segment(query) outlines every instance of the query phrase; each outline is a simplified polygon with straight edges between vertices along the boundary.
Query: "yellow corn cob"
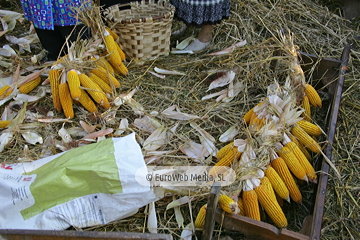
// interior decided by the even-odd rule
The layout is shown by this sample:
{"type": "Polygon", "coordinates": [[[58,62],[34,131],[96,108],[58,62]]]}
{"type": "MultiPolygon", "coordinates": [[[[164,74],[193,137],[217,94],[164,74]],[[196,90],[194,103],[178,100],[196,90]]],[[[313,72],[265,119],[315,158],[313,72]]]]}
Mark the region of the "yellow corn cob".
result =
{"type": "Polygon", "coordinates": [[[35,79],[30,81],[25,84],[24,84],[18,88],[21,93],[26,94],[30,92],[38,86],[41,82],[41,78],[40,76],[36,78],[35,79]]]}
{"type": "Polygon", "coordinates": [[[105,44],[108,52],[109,54],[108,60],[110,64],[111,64],[115,71],[121,74],[125,75],[129,72],[128,71],[127,69],[123,63],[120,55],[117,48],[117,44],[114,40],[112,36],[107,32],[105,32],[104,37],[105,44]]]}
{"type": "Polygon", "coordinates": [[[117,50],[118,51],[122,61],[125,60],[126,57],[124,52],[122,50],[118,44],[116,44],[117,50]]]}
{"type": "Polygon", "coordinates": [[[110,103],[106,97],[105,97],[103,102],[99,104],[106,109],[109,109],[111,105],[110,104],[110,103]]]}
{"type": "Polygon", "coordinates": [[[285,228],[288,224],[287,220],[281,208],[276,199],[276,196],[271,194],[271,193],[268,187],[263,184],[260,184],[259,186],[255,188],[255,191],[261,204],[265,211],[269,216],[277,227],[281,228],[285,228]]]}
{"type": "Polygon", "coordinates": [[[289,194],[292,200],[298,203],[301,203],[302,199],[302,195],[296,183],[287,166],[284,160],[280,157],[278,157],[271,162],[271,166],[274,168],[281,178],[289,191],[289,194]]]}
{"type": "Polygon", "coordinates": [[[275,199],[275,192],[271,183],[269,179],[265,176],[264,177],[260,179],[261,184],[262,184],[267,187],[269,191],[273,198],[274,197],[275,199]]]}
{"type": "Polygon", "coordinates": [[[322,107],[322,101],[318,93],[314,88],[314,87],[309,84],[306,84],[305,89],[305,94],[309,99],[310,104],[315,107],[322,107]]]}
{"type": "Polygon", "coordinates": [[[119,37],[115,32],[108,28],[106,28],[106,30],[113,38],[115,42],[119,37]]]}
{"type": "Polygon", "coordinates": [[[121,62],[120,64],[115,66],[113,65],[111,66],[113,66],[115,71],[119,74],[126,75],[128,74],[128,70],[126,66],[121,62]]]}
{"type": "Polygon", "coordinates": [[[11,122],[12,121],[4,120],[0,120],[0,128],[6,128],[11,122]]]}
{"type": "Polygon", "coordinates": [[[231,142],[221,148],[216,154],[216,158],[220,160],[230,151],[233,150],[234,146],[234,142],[231,142]]]}
{"type": "Polygon", "coordinates": [[[220,161],[215,164],[213,168],[211,168],[209,174],[212,176],[216,176],[226,171],[226,168],[222,168],[222,166],[227,167],[229,167],[235,160],[239,160],[241,156],[241,152],[238,152],[237,147],[235,147],[225,155],[220,161]]]}
{"type": "Polygon", "coordinates": [[[59,92],[59,87],[61,72],[61,70],[55,69],[50,69],[49,72],[49,79],[51,88],[52,98],[55,109],[59,112],[63,109],[62,108],[60,101],[59,92]]]}
{"type": "Polygon", "coordinates": [[[249,124],[254,111],[254,108],[256,107],[254,107],[248,111],[244,116],[243,119],[246,124],[249,124]]]}
{"type": "Polygon", "coordinates": [[[297,125],[295,125],[291,130],[292,135],[297,138],[299,142],[303,144],[306,148],[315,153],[319,153],[321,150],[321,148],[317,141],[316,141],[299,126],[297,125]]]}
{"type": "Polygon", "coordinates": [[[8,96],[12,93],[12,89],[10,85],[7,85],[3,86],[0,90],[0,99],[2,99],[8,96]]]}
{"type": "Polygon", "coordinates": [[[237,202],[239,210],[239,213],[237,214],[245,216],[245,210],[243,200],[241,197],[239,197],[237,202]]]}
{"type": "Polygon", "coordinates": [[[78,75],[80,80],[81,86],[85,87],[87,91],[93,99],[96,102],[100,104],[104,102],[107,98],[105,94],[99,86],[89,78],[86,74],[82,73],[78,75]]]}
{"type": "Polygon", "coordinates": [[[115,72],[111,64],[103,57],[102,57],[100,58],[99,58],[97,63],[97,67],[100,67],[105,69],[105,73],[111,73],[109,74],[114,75],[115,72]]]}
{"type": "Polygon", "coordinates": [[[206,211],[207,204],[206,204],[202,206],[199,211],[195,220],[194,225],[195,228],[204,228],[205,223],[206,211]]]}
{"type": "Polygon", "coordinates": [[[244,191],[242,196],[244,205],[245,213],[246,216],[259,221],[261,220],[260,217],[260,211],[257,194],[256,193],[254,190],[250,190],[248,191],[244,191]]]}
{"type": "Polygon", "coordinates": [[[309,180],[313,182],[316,182],[317,176],[313,167],[306,157],[296,144],[293,142],[288,142],[285,146],[292,150],[292,151],[297,158],[299,162],[305,171],[309,180]]]}
{"type": "Polygon", "coordinates": [[[112,88],[104,81],[96,75],[92,73],[89,73],[88,75],[90,79],[94,82],[106,93],[107,93],[111,94],[112,92],[112,88]]]}
{"type": "Polygon", "coordinates": [[[80,97],[78,101],[87,111],[92,112],[97,112],[97,108],[95,104],[88,94],[87,94],[85,90],[81,89],[80,88],[81,93],[80,97]]]}
{"type": "Polygon", "coordinates": [[[309,161],[311,160],[311,156],[307,149],[292,135],[290,135],[291,142],[292,140],[300,149],[309,161]]]}
{"type": "Polygon", "coordinates": [[[238,214],[240,210],[239,210],[237,202],[233,200],[233,199],[226,195],[220,195],[219,197],[219,201],[218,201],[220,208],[226,212],[231,213],[238,214]]]}
{"type": "Polygon", "coordinates": [[[91,71],[91,72],[100,78],[106,83],[110,86],[113,87],[117,88],[120,87],[120,82],[112,75],[107,72],[106,73],[106,69],[101,67],[99,67],[92,70],[91,71]]]}
{"type": "Polygon", "coordinates": [[[303,180],[308,181],[308,180],[305,169],[304,169],[295,155],[294,156],[293,150],[288,148],[289,147],[284,146],[281,150],[278,151],[278,155],[286,162],[286,164],[291,172],[299,179],[303,180]]]}
{"type": "Polygon", "coordinates": [[[305,120],[310,121],[311,119],[311,109],[309,99],[307,96],[304,96],[302,102],[302,108],[305,110],[302,115],[304,119],[305,120]]]}
{"type": "Polygon", "coordinates": [[[70,118],[70,119],[74,117],[73,105],[73,101],[71,97],[69,88],[67,83],[60,83],[59,86],[59,93],[61,105],[66,118],[70,118]]]}
{"type": "Polygon", "coordinates": [[[67,80],[70,91],[70,92],[72,99],[77,100],[79,100],[80,96],[81,96],[80,83],[79,77],[77,72],[75,72],[77,71],[73,69],[69,71],[68,70],[67,76],[67,80]]]}
{"type": "Polygon", "coordinates": [[[251,127],[252,131],[259,131],[261,129],[265,122],[265,119],[260,119],[258,118],[256,113],[254,111],[250,120],[249,126],[251,127]]]}
{"type": "Polygon", "coordinates": [[[290,200],[289,191],[286,186],[285,184],[279,175],[273,167],[269,165],[264,171],[265,175],[269,180],[270,181],[273,188],[277,195],[283,199],[287,200],[289,202],[290,200]]]}
{"type": "Polygon", "coordinates": [[[308,121],[304,120],[301,120],[297,122],[298,126],[299,126],[307,133],[312,136],[320,136],[322,133],[321,128],[318,126],[308,121]]]}

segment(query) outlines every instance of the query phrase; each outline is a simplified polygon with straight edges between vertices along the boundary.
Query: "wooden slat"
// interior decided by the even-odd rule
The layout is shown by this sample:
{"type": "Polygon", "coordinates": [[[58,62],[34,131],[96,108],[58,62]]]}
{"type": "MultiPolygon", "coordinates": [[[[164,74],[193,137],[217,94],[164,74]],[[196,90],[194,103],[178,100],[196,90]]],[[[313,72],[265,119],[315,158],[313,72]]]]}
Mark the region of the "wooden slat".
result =
{"type": "MultiPolygon", "coordinates": [[[[335,134],[338,115],[341,99],[343,88],[344,81],[348,63],[350,51],[350,45],[346,45],[343,51],[341,66],[339,74],[339,78],[333,101],[331,108],[331,112],[330,117],[327,128],[328,128],[327,134],[328,138],[327,139],[328,143],[325,149],[325,153],[327,157],[331,160],[332,156],[332,146],[334,139],[335,134]]],[[[327,184],[328,180],[328,174],[330,167],[325,160],[323,160],[319,179],[318,186],[315,203],[313,223],[312,230],[310,235],[312,240],[319,240],[320,238],[322,221],[325,202],[327,184]]]]}
{"type": "Polygon", "coordinates": [[[208,198],[206,214],[205,221],[205,225],[204,230],[202,234],[202,240],[211,240],[212,238],[214,227],[215,222],[214,219],[215,215],[215,211],[217,207],[220,193],[221,186],[219,182],[214,182],[212,187],[208,198]]]}
{"type": "Polygon", "coordinates": [[[0,232],[0,240],[4,239],[9,240],[64,240],[68,239],[85,240],[93,239],[102,240],[110,240],[114,239],[127,240],[141,239],[146,240],[171,240],[173,239],[171,235],[163,234],[138,233],[120,232],[108,232],[86,231],[64,231],[56,230],[58,231],[44,230],[26,230],[2,229],[0,232]]]}
{"type": "Polygon", "coordinates": [[[218,223],[222,224],[223,228],[234,231],[238,231],[251,238],[260,240],[263,239],[286,240],[307,240],[310,238],[305,235],[285,229],[279,229],[274,226],[270,224],[252,219],[244,216],[232,214],[224,213],[218,208],[215,213],[215,219],[218,223]]]}

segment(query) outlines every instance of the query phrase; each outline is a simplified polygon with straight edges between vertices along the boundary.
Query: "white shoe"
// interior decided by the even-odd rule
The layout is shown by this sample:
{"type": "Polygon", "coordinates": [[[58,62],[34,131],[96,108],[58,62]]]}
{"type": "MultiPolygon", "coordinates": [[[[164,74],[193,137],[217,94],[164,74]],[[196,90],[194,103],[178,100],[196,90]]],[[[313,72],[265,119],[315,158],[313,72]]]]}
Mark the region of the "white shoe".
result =
{"type": "Polygon", "coordinates": [[[207,42],[202,42],[196,38],[195,40],[184,49],[182,50],[188,51],[186,50],[195,52],[203,50],[209,46],[211,41],[207,42]]]}

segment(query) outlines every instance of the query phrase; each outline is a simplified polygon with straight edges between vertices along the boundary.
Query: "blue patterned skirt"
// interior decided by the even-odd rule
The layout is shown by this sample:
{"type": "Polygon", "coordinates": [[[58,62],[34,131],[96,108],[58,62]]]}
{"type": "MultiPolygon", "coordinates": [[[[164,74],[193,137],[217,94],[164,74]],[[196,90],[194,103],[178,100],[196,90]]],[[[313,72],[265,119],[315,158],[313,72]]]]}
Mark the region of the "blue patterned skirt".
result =
{"type": "Polygon", "coordinates": [[[207,0],[170,0],[171,4],[175,6],[176,11],[175,12],[175,17],[188,25],[193,25],[199,27],[205,24],[214,25],[220,23],[222,19],[227,19],[230,14],[230,0],[215,0],[214,2],[207,0]]]}

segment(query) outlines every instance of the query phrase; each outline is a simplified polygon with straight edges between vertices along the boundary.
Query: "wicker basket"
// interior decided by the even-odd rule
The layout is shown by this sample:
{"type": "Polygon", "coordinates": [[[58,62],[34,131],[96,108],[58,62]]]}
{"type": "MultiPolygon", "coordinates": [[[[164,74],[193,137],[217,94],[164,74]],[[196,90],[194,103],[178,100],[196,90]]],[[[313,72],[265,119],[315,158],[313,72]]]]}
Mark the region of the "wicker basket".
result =
{"type": "Polygon", "coordinates": [[[165,56],[169,54],[170,48],[171,27],[175,9],[168,1],[159,1],[155,4],[154,0],[149,0],[151,1],[132,2],[128,4],[120,4],[112,6],[106,9],[104,13],[110,26],[119,36],[119,42],[128,58],[139,60],[151,60],[161,56],[165,56]],[[127,6],[130,9],[122,9],[127,6]]]}

